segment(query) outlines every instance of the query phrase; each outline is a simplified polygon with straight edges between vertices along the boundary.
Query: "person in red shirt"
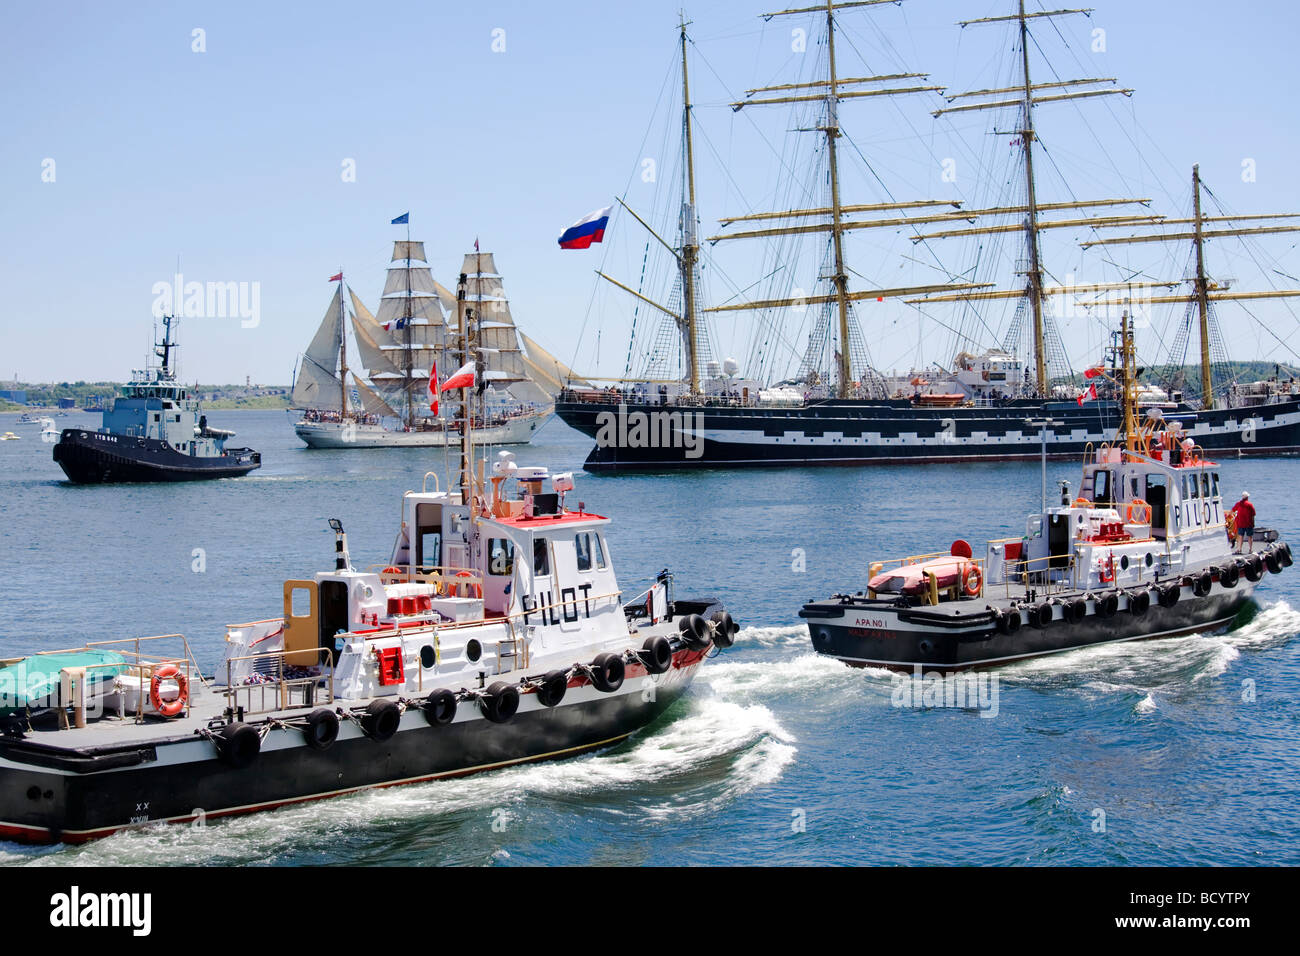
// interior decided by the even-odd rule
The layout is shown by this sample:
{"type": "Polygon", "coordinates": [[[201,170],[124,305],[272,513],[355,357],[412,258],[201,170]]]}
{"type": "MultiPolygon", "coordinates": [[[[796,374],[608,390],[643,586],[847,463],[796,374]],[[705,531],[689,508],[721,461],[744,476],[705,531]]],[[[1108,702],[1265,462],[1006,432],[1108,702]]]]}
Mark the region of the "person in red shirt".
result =
{"type": "Polygon", "coordinates": [[[1235,518],[1237,537],[1234,553],[1241,553],[1241,547],[1244,540],[1247,554],[1253,550],[1253,540],[1255,525],[1255,507],[1249,502],[1249,492],[1243,492],[1241,500],[1233,507],[1232,512],[1235,518]]]}

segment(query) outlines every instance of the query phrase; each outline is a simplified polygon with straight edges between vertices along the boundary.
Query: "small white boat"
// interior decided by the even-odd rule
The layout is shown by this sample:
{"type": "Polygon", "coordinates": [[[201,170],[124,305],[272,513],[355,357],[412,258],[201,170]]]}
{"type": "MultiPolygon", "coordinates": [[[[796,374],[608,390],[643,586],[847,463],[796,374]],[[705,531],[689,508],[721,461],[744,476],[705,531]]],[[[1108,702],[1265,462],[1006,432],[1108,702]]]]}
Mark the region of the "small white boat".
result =
{"type": "Polygon", "coordinates": [[[0,441],[20,440],[20,436],[12,432],[6,432],[2,435],[0,435],[0,441]]]}

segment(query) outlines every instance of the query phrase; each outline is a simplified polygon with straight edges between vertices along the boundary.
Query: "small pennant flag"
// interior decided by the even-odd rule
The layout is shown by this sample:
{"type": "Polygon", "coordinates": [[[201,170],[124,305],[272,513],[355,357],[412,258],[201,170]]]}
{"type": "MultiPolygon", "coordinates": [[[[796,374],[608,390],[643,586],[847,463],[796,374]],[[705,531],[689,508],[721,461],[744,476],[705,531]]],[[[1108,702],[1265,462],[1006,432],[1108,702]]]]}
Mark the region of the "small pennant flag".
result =
{"type": "Polygon", "coordinates": [[[1084,372],[1085,378],[1090,379],[1098,377],[1104,374],[1104,365],[1098,365],[1087,369],[1084,372]]]}
{"type": "Polygon", "coordinates": [[[430,371],[430,375],[428,387],[431,397],[431,412],[434,417],[437,417],[439,413],[439,392],[437,366],[435,362],[430,371]]]}
{"type": "Polygon", "coordinates": [[[561,249],[587,249],[594,243],[602,243],[605,230],[613,207],[605,207],[572,224],[557,240],[561,249]]]}
{"type": "Polygon", "coordinates": [[[397,225],[398,224],[409,224],[409,212],[401,215],[391,220],[391,224],[397,225]]]}
{"type": "Polygon", "coordinates": [[[475,383],[475,361],[470,361],[453,373],[441,386],[439,391],[444,392],[452,389],[473,387],[475,383]]]}
{"type": "Polygon", "coordinates": [[[1095,383],[1089,386],[1077,399],[1077,404],[1082,407],[1086,402],[1097,400],[1097,388],[1095,383]]]}
{"type": "Polygon", "coordinates": [[[330,277],[328,281],[334,282],[341,281],[343,277],[343,273],[342,272],[330,277]]]}

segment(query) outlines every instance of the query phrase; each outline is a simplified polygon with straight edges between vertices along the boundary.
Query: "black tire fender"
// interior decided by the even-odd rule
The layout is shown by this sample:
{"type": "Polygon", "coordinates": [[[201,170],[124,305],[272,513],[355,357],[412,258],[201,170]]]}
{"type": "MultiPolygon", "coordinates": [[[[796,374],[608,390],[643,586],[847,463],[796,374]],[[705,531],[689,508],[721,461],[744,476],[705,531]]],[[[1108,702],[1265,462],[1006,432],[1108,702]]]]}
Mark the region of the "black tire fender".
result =
{"type": "Polygon", "coordinates": [[[451,723],[454,719],[457,711],[458,702],[455,693],[446,688],[440,688],[433,691],[421,702],[420,706],[429,723],[434,726],[444,726],[451,723]]]}
{"type": "Polygon", "coordinates": [[[401,720],[401,711],[396,701],[384,699],[370,701],[361,720],[362,728],[370,738],[378,742],[388,741],[397,731],[401,720]]]}
{"type": "MultiPolygon", "coordinates": [[[[604,693],[613,693],[621,687],[625,674],[624,661],[617,655],[606,653],[597,656],[590,664],[591,680],[596,689],[604,693]]],[[[704,624],[703,619],[695,615],[691,615],[704,624]]]]}
{"type": "Polygon", "coordinates": [[[485,718],[494,723],[506,723],[514,717],[519,707],[520,697],[518,689],[515,685],[502,681],[498,681],[489,686],[478,698],[479,707],[485,718]]]}
{"type": "Polygon", "coordinates": [[[718,611],[712,617],[712,622],[714,626],[714,632],[712,638],[714,644],[720,649],[727,649],[734,645],[734,635],[739,631],[739,627],[727,611],[718,611]]]}
{"type": "Polygon", "coordinates": [[[560,704],[566,693],[568,685],[568,673],[563,670],[554,670],[545,674],[536,688],[536,695],[539,702],[546,707],[554,707],[560,704]]]}
{"type": "Polygon", "coordinates": [[[671,667],[673,654],[671,644],[666,637],[660,635],[647,638],[638,654],[648,673],[653,674],[660,674],[665,672],[671,667]]]}
{"type": "Polygon", "coordinates": [[[690,648],[696,650],[708,649],[711,642],[711,635],[707,624],[702,617],[696,614],[691,614],[681,619],[679,623],[679,634],[686,645],[690,648]]]}
{"type": "Polygon", "coordinates": [[[332,710],[323,707],[313,710],[308,717],[303,732],[307,745],[315,750],[324,751],[330,748],[339,736],[340,722],[338,715],[332,710]]]}
{"type": "Polygon", "coordinates": [[[1150,607],[1151,599],[1151,594],[1149,590],[1144,588],[1129,594],[1128,605],[1129,612],[1135,616],[1142,616],[1146,614],[1150,607]]]}
{"type": "Polygon", "coordinates": [[[234,722],[226,725],[217,731],[219,753],[223,761],[235,769],[244,769],[255,762],[260,752],[261,737],[256,729],[246,723],[234,722]]]}

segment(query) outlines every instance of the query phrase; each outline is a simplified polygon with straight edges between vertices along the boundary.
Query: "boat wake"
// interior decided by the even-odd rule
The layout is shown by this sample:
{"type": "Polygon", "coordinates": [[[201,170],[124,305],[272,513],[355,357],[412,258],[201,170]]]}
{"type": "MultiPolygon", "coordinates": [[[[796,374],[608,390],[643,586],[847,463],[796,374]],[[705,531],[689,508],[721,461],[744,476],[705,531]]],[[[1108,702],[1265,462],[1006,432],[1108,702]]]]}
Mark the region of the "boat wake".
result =
{"type": "Polygon", "coordinates": [[[1135,691],[1142,695],[1133,711],[1144,715],[1158,711],[1160,696],[1224,674],[1247,651],[1256,651],[1278,646],[1300,634],[1300,613],[1283,600],[1264,607],[1249,622],[1234,630],[1219,634],[1201,634],[1157,640],[1101,645],[1025,661],[998,670],[1001,679],[1010,684],[1045,686],[1078,686],[1100,695],[1135,691]]]}

